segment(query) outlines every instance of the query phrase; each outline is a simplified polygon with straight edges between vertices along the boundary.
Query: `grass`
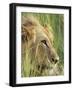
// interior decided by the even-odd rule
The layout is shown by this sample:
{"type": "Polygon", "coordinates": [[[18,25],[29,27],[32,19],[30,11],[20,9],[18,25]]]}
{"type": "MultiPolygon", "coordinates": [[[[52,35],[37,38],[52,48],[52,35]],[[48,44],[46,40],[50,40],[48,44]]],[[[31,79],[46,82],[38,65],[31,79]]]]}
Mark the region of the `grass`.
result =
{"type": "MultiPolygon", "coordinates": [[[[21,15],[23,16],[32,15],[36,18],[37,18],[38,22],[39,21],[42,26],[43,26],[47,25],[49,28],[49,24],[52,28],[52,31],[54,35],[54,40],[53,44],[59,56],[60,60],[58,64],[58,67],[57,68],[59,72],[58,71],[58,75],[62,75],[65,73],[63,72],[64,66],[64,15],[62,14],[46,14],[42,13],[44,14],[36,13],[23,13],[23,11],[21,15]]],[[[39,71],[38,69],[37,71],[37,63],[35,59],[34,61],[34,58],[31,54],[30,56],[30,52],[26,47],[25,49],[23,48],[25,50],[22,50],[27,52],[23,54],[22,55],[22,59],[21,72],[21,76],[24,77],[29,77],[33,76],[31,77],[36,76],[34,77],[39,76],[50,76],[50,74],[49,74],[47,69],[42,72],[41,71],[41,66],[39,71]],[[32,60],[32,64],[31,62],[32,60]]],[[[52,68],[51,67],[51,66],[48,65],[48,67],[52,68]]]]}

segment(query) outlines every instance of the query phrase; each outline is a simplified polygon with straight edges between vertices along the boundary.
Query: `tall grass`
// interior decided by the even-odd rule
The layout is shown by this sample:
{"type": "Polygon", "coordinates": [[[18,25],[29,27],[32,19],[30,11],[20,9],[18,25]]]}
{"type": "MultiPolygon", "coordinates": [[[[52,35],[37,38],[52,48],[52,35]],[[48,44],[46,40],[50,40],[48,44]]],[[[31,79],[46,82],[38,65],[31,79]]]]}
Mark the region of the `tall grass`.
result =
{"type": "MultiPolygon", "coordinates": [[[[59,72],[60,70],[59,75],[65,74],[63,73],[64,65],[64,15],[62,14],[48,14],[40,13],[42,14],[38,13],[26,13],[22,12],[21,16],[33,15],[36,19],[37,17],[37,19],[40,23],[43,27],[44,26],[47,25],[49,28],[49,24],[52,28],[52,29],[54,36],[54,40],[53,44],[59,56],[60,60],[58,65],[60,66],[59,68],[58,66],[59,72]]],[[[32,60],[34,62],[30,63],[31,61],[31,59],[30,56],[31,58],[29,50],[26,49],[24,51],[26,50],[26,53],[22,55],[22,65],[21,66],[22,70],[21,71],[22,77],[38,76],[40,76],[40,72],[38,70],[37,72],[36,66],[38,66],[34,63],[36,63],[35,60],[32,60]]],[[[46,69],[42,75],[41,73],[42,77],[44,75],[50,75],[45,73],[48,73],[46,69]]]]}

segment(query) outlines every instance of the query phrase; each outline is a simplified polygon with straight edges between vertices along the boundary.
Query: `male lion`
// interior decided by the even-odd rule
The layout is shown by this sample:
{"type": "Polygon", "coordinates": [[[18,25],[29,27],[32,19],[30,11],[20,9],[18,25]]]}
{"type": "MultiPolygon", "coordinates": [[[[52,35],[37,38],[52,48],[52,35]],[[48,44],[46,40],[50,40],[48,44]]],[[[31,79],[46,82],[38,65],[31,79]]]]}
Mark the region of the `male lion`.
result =
{"type": "Polygon", "coordinates": [[[22,47],[22,72],[25,72],[23,73],[27,75],[23,75],[21,76],[43,76],[48,75],[46,76],[51,75],[57,75],[56,71],[55,73],[54,70],[51,69],[50,65],[54,67],[59,60],[59,57],[54,47],[53,46],[53,34],[50,29],[51,28],[50,25],[48,29],[47,26],[42,26],[36,18],[32,16],[22,16],[21,21],[21,31],[22,47]],[[24,70],[26,69],[28,68],[28,70],[24,70]],[[30,74],[28,75],[26,74],[30,74]]]}

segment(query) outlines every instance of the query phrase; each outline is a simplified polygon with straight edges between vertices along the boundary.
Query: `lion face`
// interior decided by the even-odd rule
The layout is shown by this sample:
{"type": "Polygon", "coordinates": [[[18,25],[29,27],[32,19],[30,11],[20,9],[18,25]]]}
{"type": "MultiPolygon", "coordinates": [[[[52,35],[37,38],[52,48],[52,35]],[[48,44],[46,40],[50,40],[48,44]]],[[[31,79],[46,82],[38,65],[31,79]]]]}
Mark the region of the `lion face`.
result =
{"type": "Polygon", "coordinates": [[[38,58],[38,62],[41,63],[45,63],[43,62],[49,63],[47,62],[55,63],[56,65],[57,61],[58,63],[59,57],[54,47],[53,46],[53,36],[49,30],[46,30],[49,28],[45,28],[41,25],[40,24],[38,21],[33,18],[29,17],[31,18],[25,17],[23,17],[22,20],[22,26],[21,24],[22,32],[22,37],[21,35],[22,39],[22,42],[25,48],[26,46],[30,51],[30,49],[35,48],[34,51],[32,51],[35,56],[35,58],[38,58]]]}

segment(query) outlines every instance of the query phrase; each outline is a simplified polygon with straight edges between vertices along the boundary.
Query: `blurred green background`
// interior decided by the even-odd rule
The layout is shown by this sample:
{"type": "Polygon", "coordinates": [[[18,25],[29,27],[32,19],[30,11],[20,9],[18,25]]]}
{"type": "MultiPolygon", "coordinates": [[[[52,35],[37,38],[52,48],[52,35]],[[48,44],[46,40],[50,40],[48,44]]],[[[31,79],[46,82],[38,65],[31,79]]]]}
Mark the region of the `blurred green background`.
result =
{"type": "MultiPolygon", "coordinates": [[[[46,26],[50,25],[52,28],[54,36],[54,42],[53,43],[56,50],[58,54],[60,59],[59,64],[61,67],[59,67],[61,72],[62,69],[64,69],[64,15],[62,14],[55,14],[47,13],[49,14],[45,13],[26,13],[22,12],[21,15],[22,16],[32,15],[33,16],[36,18],[37,18],[37,19],[40,23],[42,26],[48,25],[46,26]]],[[[22,61],[22,65],[22,73],[21,71],[22,77],[32,76],[35,76],[35,74],[33,75],[29,75],[30,70],[32,65],[30,67],[30,62],[29,58],[27,58],[24,63],[24,65],[22,61]]],[[[35,62],[33,62],[33,68],[35,68],[35,64],[34,66],[35,62]]],[[[24,57],[23,59],[25,59],[24,57]]]]}

